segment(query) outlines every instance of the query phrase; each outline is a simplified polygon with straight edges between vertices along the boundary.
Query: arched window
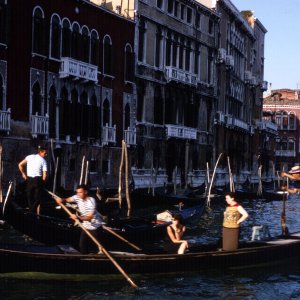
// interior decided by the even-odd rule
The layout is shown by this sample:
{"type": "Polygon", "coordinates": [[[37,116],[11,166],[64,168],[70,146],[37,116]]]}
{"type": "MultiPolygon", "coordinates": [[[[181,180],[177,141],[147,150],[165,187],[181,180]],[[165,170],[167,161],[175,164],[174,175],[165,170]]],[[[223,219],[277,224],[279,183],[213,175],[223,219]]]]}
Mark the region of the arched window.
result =
{"type": "Polygon", "coordinates": [[[34,116],[37,112],[38,115],[41,115],[41,103],[42,105],[41,96],[41,91],[40,86],[38,82],[37,82],[33,85],[32,92],[32,113],[34,116]]]}
{"type": "Polygon", "coordinates": [[[70,24],[68,20],[64,20],[63,22],[62,37],[62,56],[65,57],[70,57],[71,41],[71,33],[70,24]]]}
{"type": "Polygon", "coordinates": [[[111,40],[109,36],[105,36],[104,38],[103,45],[103,73],[105,74],[112,75],[113,71],[111,70],[113,69],[112,64],[112,45],[111,40]]]}
{"type": "Polygon", "coordinates": [[[154,123],[157,124],[163,124],[163,100],[161,95],[161,91],[160,88],[156,87],[155,89],[154,96],[154,123]]]}
{"type": "Polygon", "coordinates": [[[50,43],[51,47],[51,51],[50,56],[53,58],[59,59],[60,57],[60,47],[61,33],[61,29],[60,20],[58,16],[57,15],[53,15],[51,21],[51,31],[50,35],[51,39],[50,43]]]}
{"type": "Polygon", "coordinates": [[[283,112],[282,115],[282,129],[287,129],[288,127],[288,116],[287,112],[283,112]]]}
{"type": "Polygon", "coordinates": [[[108,99],[105,99],[103,102],[103,126],[108,126],[106,125],[110,126],[110,107],[108,99]]]}
{"type": "Polygon", "coordinates": [[[290,113],[289,118],[289,129],[292,130],[296,129],[296,118],[294,113],[290,113]]]}
{"type": "Polygon", "coordinates": [[[127,130],[128,128],[129,126],[130,128],[130,106],[128,103],[125,105],[124,120],[124,129],[127,130]]]}
{"type": "Polygon", "coordinates": [[[132,49],[130,45],[126,45],[125,52],[125,81],[128,81],[133,82],[134,80],[134,55],[132,51],[132,49]]]}
{"type": "Polygon", "coordinates": [[[42,54],[40,55],[45,55],[46,51],[45,52],[46,48],[45,38],[46,34],[45,33],[45,23],[44,14],[41,8],[37,7],[34,9],[33,18],[33,53],[42,54]]]}
{"type": "Polygon", "coordinates": [[[49,96],[49,134],[50,138],[55,138],[56,136],[56,100],[57,94],[54,86],[53,85],[50,89],[49,96]]]}
{"type": "Polygon", "coordinates": [[[99,38],[97,33],[94,29],[91,34],[91,56],[90,60],[91,64],[98,66],[99,62],[99,38]]]}
{"type": "Polygon", "coordinates": [[[80,42],[80,29],[78,24],[76,23],[74,23],[72,28],[71,45],[71,57],[77,60],[81,59],[80,58],[79,56],[80,42]]]}
{"type": "Polygon", "coordinates": [[[82,42],[81,46],[82,52],[82,61],[89,63],[90,47],[90,38],[88,29],[85,27],[83,27],[82,32],[82,42]]]}

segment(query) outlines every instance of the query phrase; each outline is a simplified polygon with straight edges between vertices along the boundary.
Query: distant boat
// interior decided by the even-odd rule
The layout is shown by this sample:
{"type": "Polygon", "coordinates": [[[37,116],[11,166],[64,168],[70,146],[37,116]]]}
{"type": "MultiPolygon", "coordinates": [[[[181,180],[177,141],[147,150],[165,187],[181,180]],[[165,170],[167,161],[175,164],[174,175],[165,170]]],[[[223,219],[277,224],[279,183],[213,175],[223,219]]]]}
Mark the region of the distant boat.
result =
{"type": "MultiPolygon", "coordinates": [[[[232,251],[220,251],[216,245],[206,245],[195,247],[191,247],[189,252],[183,255],[164,253],[154,253],[140,254],[121,252],[111,252],[115,260],[130,274],[139,273],[156,273],[201,271],[207,269],[244,268],[249,266],[266,267],[266,264],[277,263],[288,259],[300,258],[300,232],[296,232],[286,237],[279,236],[267,241],[260,241],[246,242],[240,245],[239,249],[232,251]]],[[[4,244],[0,246],[0,272],[39,272],[69,274],[110,274],[118,272],[109,259],[103,254],[96,254],[82,255],[71,247],[64,245],[52,247],[26,244],[27,245],[12,245],[4,244]]]]}

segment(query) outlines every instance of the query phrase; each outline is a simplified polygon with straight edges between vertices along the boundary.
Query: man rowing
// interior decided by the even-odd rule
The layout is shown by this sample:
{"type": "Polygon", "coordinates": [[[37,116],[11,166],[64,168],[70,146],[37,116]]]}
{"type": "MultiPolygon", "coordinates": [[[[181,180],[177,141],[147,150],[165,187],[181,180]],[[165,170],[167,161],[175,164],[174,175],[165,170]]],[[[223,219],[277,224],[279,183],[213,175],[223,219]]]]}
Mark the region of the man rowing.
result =
{"type": "Polygon", "coordinates": [[[281,173],[281,176],[284,177],[291,179],[291,180],[289,183],[287,191],[292,194],[294,194],[299,193],[300,189],[300,166],[295,166],[291,168],[291,169],[288,173],[284,172],[281,173]]]}

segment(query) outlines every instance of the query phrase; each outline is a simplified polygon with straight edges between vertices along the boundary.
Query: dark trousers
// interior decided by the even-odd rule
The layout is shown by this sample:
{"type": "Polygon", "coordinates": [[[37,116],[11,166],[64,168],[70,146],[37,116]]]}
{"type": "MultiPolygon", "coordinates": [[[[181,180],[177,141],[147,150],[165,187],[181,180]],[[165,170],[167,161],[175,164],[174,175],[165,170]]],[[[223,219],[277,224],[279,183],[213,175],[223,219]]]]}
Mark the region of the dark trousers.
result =
{"type": "Polygon", "coordinates": [[[41,203],[41,199],[43,190],[43,182],[42,177],[28,177],[27,180],[27,199],[28,203],[29,211],[35,213],[37,212],[37,208],[40,203],[41,203]]]}
{"type": "MultiPolygon", "coordinates": [[[[80,236],[79,247],[79,249],[82,254],[86,254],[90,252],[95,252],[96,254],[99,250],[97,246],[92,240],[86,233],[83,229],[80,236]]],[[[94,230],[88,230],[91,235],[98,240],[99,240],[100,235],[101,227],[94,230]]]]}

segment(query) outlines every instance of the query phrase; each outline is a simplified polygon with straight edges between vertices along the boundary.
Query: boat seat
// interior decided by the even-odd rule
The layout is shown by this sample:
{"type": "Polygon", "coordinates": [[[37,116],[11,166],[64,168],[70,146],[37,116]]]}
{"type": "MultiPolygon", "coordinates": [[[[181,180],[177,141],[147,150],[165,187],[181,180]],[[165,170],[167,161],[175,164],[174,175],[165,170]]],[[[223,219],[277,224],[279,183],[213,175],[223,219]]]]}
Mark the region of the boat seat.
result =
{"type": "Polygon", "coordinates": [[[258,240],[263,240],[270,239],[271,237],[268,226],[266,225],[256,225],[252,226],[252,234],[251,241],[258,240]]]}

